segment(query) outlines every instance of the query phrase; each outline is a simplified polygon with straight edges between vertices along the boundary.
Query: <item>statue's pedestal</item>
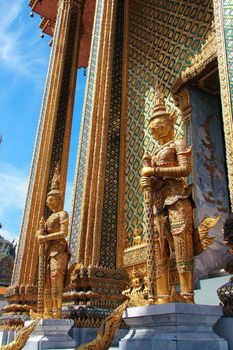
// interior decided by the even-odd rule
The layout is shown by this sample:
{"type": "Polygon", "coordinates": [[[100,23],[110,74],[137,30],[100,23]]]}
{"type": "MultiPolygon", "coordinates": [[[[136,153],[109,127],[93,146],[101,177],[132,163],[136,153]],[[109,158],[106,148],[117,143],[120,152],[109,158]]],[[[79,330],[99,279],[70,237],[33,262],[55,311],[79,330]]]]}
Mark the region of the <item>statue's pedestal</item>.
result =
{"type": "Polygon", "coordinates": [[[222,315],[222,311],[220,307],[216,306],[199,305],[178,303],[171,303],[171,304],[143,306],[143,307],[128,308],[125,313],[123,319],[130,327],[130,331],[120,342],[119,350],[140,350],[144,349],[149,350],[223,350],[228,350],[228,344],[226,340],[218,336],[213,330],[213,326],[222,315]]]}
{"type": "MultiPolygon", "coordinates": [[[[39,322],[26,344],[23,348],[23,350],[56,349],[61,349],[70,350],[75,348],[75,341],[68,335],[68,331],[70,330],[73,325],[74,321],[70,319],[44,319],[39,322]]],[[[32,321],[25,322],[25,326],[28,326],[32,321]]]]}

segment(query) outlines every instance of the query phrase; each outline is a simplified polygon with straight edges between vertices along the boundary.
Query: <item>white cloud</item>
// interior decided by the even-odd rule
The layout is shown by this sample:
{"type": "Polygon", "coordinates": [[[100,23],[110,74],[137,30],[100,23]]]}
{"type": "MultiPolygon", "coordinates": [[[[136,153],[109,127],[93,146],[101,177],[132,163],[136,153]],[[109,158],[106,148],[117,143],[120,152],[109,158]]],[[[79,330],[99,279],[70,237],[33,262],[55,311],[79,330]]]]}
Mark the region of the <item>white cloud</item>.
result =
{"type": "Polygon", "coordinates": [[[23,209],[26,193],[28,181],[27,175],[15,167],[9,164],[0,162],[0,199],[1,197],[0,206],[0,217],[4,216],[7,210],[12,209],[23,209]]]}
{"type": "MultiPolygon", "coordinates": [[[[25,203],[26,195],[28,184],[28,175],[11,164],[0,162],[0,221],[3,225],[3,227],[0,231],[0,235],[9,240],[15,239],[19,233],[23,210],[25,203]]],[[[71,182],[67,182],[66,188],[65,201],[65,209],[69,214],[71,205],[73,184],[71,182]]]]}
{"type": "Polygon", "coordinates": [[[1,229],[0,231],[0,235],[6,239],[7,240],[11,242],[14,240],[16,244],[17,240],[17,237],[11,232],[5,229],[1,229]]]}
{"type": "Polygon", "coordinates": [[[0,235],[9,240],[15,239],[19,233],[21,219],[26,195],[28,180],[28,175],[10,164],[6,163],[0,162],[0,221],[3,226],[0,231],[0,235]]]}
{"type": "Polygon", "coordinates": [[[1,26],[3,27],[8,26],[16,19],[20,12],[24,4],[24,0],[18,0],[14,2],[7,2],[4,0],[0,0],[1,10],[3,11],[4,15],[2,19],[1,20],[1,26]]]}
{"type": "MultiPolygon", "coordinates": [[[[18,209],[22,210],[24,207],[26,195],[28,184],[28,176],[20,170],[13,166],[9,164],[0,162],[0,196],[1,200],[0,205],[0,217],[9,209],[18,209]]],[[[71,202],[72,198],[72,193],[73,185],[71,182],[67,182],[66,188],[65,199],[65,207],[67,211],[70,211],[71,202]]]]}
{"type": "MultiPolygon", "coordinates": [[[[25,0],[10,1],[0,0],[0,7],[3,14],[0,23],[0,62],[6,67],[23,75],[35,78],[35,72],[38,71],[38,66],[46,64],[41,51],[41,46],[35,42],[39,40],[39,35],[36,37],[33,30],[31,30],[25,22],[25,18],[23,18],[23,6],[26,6],[25,0]]],[[[32,22],[31,27],[37,27],[37,23],[32,22]]]]}

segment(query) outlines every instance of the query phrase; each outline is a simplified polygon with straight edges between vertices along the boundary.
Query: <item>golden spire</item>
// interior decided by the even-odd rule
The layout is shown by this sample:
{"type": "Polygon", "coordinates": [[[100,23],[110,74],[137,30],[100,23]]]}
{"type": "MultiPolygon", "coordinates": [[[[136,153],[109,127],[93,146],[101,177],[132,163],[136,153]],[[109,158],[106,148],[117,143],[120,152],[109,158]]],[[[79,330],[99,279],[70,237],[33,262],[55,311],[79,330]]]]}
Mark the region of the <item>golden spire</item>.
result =
{"type": "Polygon", "coordinates": [[[169,113],[167,113],[165,106],[164,98],[164,94],[163,93],[159,88],[160,87],[156,86],[156,90],[154,100],[154,109],[152,115],[149,120],[149,124],[150,123],[155,119],[159,117],[169,117],[169,113]]]}
{"type": "Polygon", "coordinates": [[[58,162],[54,171],[54,174],[52,179],[51,188],[50,192],[47,195],[47,196],[52,195],[59,195],[61,194],[59,184],[60,186],[60,179],[59,164],[58,162]]]}

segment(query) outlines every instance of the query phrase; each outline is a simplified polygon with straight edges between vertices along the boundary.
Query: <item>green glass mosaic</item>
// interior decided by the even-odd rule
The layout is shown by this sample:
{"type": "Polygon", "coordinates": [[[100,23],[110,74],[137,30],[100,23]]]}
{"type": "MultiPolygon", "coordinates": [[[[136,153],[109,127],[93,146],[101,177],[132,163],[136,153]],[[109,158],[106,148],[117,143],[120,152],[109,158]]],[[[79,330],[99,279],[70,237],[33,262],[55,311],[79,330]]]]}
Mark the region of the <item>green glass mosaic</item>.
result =
{"type": "Polygon", "coordinates": [[[233,105],[233,0],[223,0],[223,12],[224,32],[226,51],[227,63],[228,73],[228,77],[230,86],[231,102],[232,107],[233,105]]]}
{"type": "MultiPolygon", "coordinates": [[[[168,110],[174,110],[174,104],[169,94],[169,90],[182,70],[188,65],[196,52],[200,51],[201,45],[204,42],[213,20],[213,13],[212,0],[166,0],[131,0],[129,14],[129,37],[128,100],[127,145],[126,155],[127,159],[126,190],[126,208],[125,212],[126,228],[129,242],[133,239],[134,222],[143,227],[143,199],[141,190],[139,185],[141,160],[146,149],[152,154],[157,146],[148,131],[148,119],[153,107],[153,100],[156,82],[163,87],[167,95],[166,103],[168,110]]],[[[176,136],[183,133],[183,125],[179,114],[175,127],[176,136]]]]}

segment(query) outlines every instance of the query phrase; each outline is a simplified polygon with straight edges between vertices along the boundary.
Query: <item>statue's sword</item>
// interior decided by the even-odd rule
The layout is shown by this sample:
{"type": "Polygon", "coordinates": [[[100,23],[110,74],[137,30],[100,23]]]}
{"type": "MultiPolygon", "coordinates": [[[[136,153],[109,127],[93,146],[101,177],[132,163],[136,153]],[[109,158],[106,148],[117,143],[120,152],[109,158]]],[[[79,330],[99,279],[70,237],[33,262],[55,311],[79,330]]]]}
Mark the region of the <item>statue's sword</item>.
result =
{"type": "MultiPolygon", "coordinates": [[[[39,259],[38,278],[38,295],[37,312],[39,316],[43,316],[44,308],[44,296],[45,276],[45,242],[41,242],[39,245],[39,259]]],[[[39,234],[42,235],[45,233],[44,230],[44,218],[42,217],[39,224],[39,234]]]]}
{"type": "MultiPolygon", "coordinates": [[[[154,221],[153,210],[153,197],[152,188],[151,184],[143,188],[144,198],[144,216],[145,226],[146,232],[145,232],[147,240],[147,268],[148,290],[148,302],[151,304],[155,302],[155,257],[154,234],[154,224],[153,219],[154,221]]],[[[151,157],[147,151],[143,157],[143,167],[151,167],[151,157]]]]}

